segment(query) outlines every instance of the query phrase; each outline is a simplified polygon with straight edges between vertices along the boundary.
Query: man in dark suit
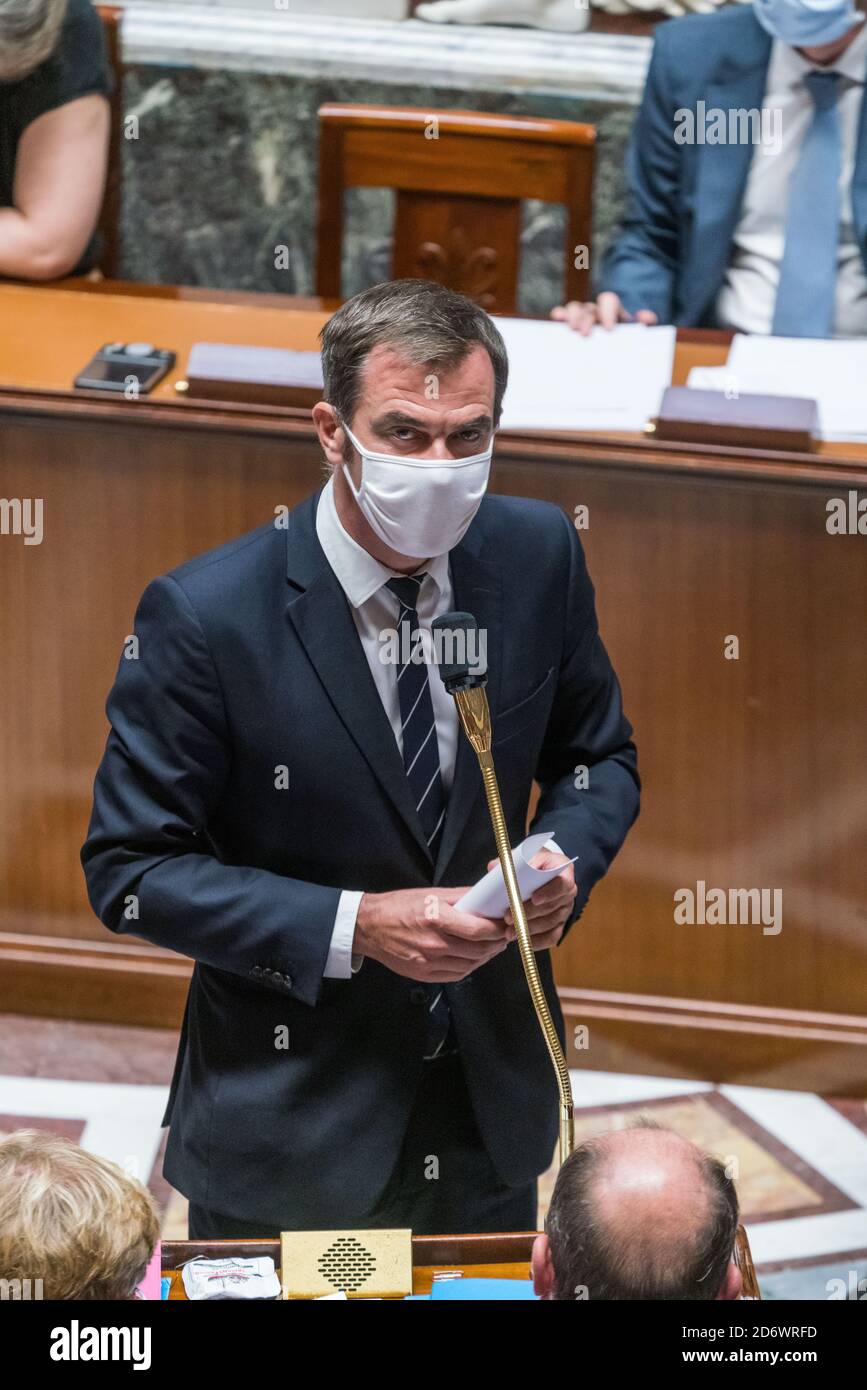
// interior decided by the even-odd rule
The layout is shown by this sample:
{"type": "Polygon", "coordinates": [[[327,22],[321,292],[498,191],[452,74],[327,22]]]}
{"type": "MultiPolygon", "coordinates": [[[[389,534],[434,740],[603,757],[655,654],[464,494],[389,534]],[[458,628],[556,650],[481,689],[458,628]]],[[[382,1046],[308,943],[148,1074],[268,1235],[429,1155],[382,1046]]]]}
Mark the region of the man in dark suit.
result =
{"type": "Polygon", "coordinates": [[[272,1234],[282,1229],[406,1225],[421,1233],[534,1227],[537,1178],[551,1160],[559,1120],[555,1079],[527,989],[510,919],[491,921],[453,906],[496,852],[478,766],[437,672],[386,642],[398,633],[415,653],[434,615],[458,609],[473,613],[486,640],[495,755],[511,842],[522,840],[533,778],[542,788],[534,825],[553,836],[538,862],[563,869],[527,906],[542,979],[562,1038],[549,952],[577,919],[639,810],[636,756],[616,677],[598,633],[592,587],[574,526],[553,504],[484,495],[507,374],[505,347],[491,319],[463,297],[427,282],[398,280],[349,300],[322,331],[325,398],[313,411],[331,477],[280,524],[269,524],[152,582],[137,609],[137,658],[122,661],[108,704],[111,732],[96,780],[92,823],[82,855],[91,902],[105,924],[191,956],[196,961],[165,1122],[171,1124],[164,1173],[191,1200],[190,1231],[195,1238],[272,1234]]]}
{"type": "Polygon", "coordinates": [[[668,22],[657,28],[645,90],[630,141],[626,164],[628,200],[624,221],[596,275],[597,300],[558,308],[552,313],[586,335],[597,322],[608,329],[624,321],[728,328],[743,332],[802,337],[867,335],[867,29],[864,0],[757,0],[668,22]]]}

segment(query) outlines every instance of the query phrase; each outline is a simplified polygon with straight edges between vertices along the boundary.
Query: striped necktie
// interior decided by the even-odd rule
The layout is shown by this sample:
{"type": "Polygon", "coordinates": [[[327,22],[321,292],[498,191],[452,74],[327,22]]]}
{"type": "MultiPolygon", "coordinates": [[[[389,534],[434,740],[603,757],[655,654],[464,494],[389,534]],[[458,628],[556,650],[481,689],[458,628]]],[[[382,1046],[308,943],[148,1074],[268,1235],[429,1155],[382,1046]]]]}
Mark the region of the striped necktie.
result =
{"type": "Polygon", "coordinates": [[[841,121],[838,101],[841,90],[841,74],[833,71],[812,71],[803,78],[816,109],[790,181],[785,229],[785,246],[771,332],[776,336],[823,337],[832,335],[835,309],[840,221],[839,185],[843,158],[841,121]]]}
{"type": "MultiPolygon", "coordinates": [[[[410,660],[405,663],[399,661],[396,667],[404,767],[431,854],[435,862],[442,834],[446,810],[446,798],[441,774],[436,726],[429,680],[429,669],[426,660],[410,660]]],[[[426,1060],[456,1052],[456,1042],[451,1025],[451,1014],[443,985],[429,983],[425,987],[427,994],[427,1021],[424,1050],[426,1060]]],[[[387,581],[387,587],[397,597],[400,607],[399,616],[400,656],[411,656],[417,648],[419,628],[417,606],[421,585],[427,574],[423,573],[387,581]]]]}

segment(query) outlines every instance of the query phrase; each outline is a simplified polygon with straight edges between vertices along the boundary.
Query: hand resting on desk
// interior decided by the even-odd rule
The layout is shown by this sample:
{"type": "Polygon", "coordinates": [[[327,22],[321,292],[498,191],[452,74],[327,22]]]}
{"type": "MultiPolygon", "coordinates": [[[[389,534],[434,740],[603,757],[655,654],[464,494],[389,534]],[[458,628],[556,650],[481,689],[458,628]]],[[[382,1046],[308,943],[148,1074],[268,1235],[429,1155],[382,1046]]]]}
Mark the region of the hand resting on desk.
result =
{"type": "Polygon", "coordinates": [[[606,329],[612,329],[619,323],[641,323],[652,327],[659,322],[655,312],[643,308],[632,315],[625,310],[618,295],[612,292],[602,292],[597,300],[588,302],[572,301],[551,311],[551,318],[565,323],[583,336],[588,336],[596,324],[606,329]]]}

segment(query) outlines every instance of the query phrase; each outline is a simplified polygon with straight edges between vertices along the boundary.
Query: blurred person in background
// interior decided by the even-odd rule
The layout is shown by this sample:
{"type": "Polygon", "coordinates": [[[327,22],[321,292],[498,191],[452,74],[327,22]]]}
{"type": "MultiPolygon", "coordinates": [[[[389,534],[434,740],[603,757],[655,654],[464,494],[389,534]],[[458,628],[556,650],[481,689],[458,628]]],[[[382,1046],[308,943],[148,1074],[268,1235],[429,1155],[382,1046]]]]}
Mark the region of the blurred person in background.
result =
{"type": "Polygon", "coordinates": [[[103,198],[109,141],[111,76],[105,54],[101,21],[88,0],[0,0],[0,276],[43,282],[71,274],[84,274],[97,265],[101,247],[95,230],[103,198]]]}
{"type": "Polygon", "coordinates": [[[867,334],[867,107],[864,101],[867,49],[864,0],[755,0],[754,5],[736,5],[667,22],[657,29],[644,96],[633,129],[626,162],[627,206],[624,220],[595,277],[597,299],[558,307],[551,314],[586,336],[596,324],[609,329],[621,322],[707,327],[788,337],[855,337],[867,334]]]}

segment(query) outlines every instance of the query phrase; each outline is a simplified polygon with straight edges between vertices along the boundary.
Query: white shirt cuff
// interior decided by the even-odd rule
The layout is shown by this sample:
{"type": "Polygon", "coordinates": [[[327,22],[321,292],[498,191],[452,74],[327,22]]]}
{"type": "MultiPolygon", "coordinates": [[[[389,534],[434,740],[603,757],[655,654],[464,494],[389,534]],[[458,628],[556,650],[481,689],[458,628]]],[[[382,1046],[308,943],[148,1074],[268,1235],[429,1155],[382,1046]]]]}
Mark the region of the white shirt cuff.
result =
{"type": "Polygon", "coordinates": [[[357,914],[363,893],[355,890],[343,890],[340,897],[328,953],[323,974],[325,978],[348,979],[362,967],[364,957],[356,954],[352,951],[357,914]]]}

